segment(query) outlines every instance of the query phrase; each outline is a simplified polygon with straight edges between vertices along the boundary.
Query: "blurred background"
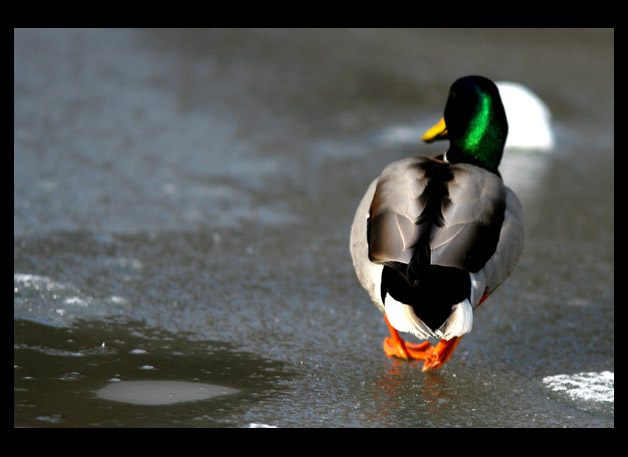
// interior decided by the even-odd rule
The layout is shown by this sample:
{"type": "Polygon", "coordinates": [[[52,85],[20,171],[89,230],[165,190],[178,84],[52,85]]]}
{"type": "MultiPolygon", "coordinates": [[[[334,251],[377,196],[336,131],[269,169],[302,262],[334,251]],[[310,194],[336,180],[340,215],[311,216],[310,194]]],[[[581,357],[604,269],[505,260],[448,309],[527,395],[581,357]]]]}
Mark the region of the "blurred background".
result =
{"type": "Polygon", "coordinates": [[[14,426],[41,427],[190,426],[207,427],[614,427],[614,30],[603,29],[15,29],[14,34],[14,426]],[[446,144],[423,145],[419,137],[442,116],[449,87],[456,78],[470,74],[523,84],[541,98],[551,113],[552,146],[508,147],[501,168],[505,182],[520,196],[526,213],[526,250],[512,277],[476,312],[473,332],[464,338],[450,362],[439,372],[421,374],[421,363],[400,363],[384,356],[381,345],[387,331],[383,318],[355,279],[348,248],[350,223],[367,186],[389,162],[412,155],[436,155],[446,144]],[[139,405],[102,399],[97,393],[110,384],[136,380],[183,381],[223,386],[237,392],[173,405],[139,405]]]}

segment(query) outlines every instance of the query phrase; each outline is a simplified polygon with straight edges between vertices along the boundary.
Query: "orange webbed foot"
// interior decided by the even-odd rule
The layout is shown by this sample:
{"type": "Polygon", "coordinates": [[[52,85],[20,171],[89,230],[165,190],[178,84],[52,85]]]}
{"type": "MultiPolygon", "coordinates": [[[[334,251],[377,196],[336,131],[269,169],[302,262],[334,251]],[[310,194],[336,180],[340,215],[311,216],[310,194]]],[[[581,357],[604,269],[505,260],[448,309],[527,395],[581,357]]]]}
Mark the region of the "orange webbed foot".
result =
{"type": "Polygon", "coordinates": [[[448,340],[441,340],[436,347],[435,346],[427,358],[423,366],[422,371],[434,370],[442,367],[451,357],[462,337],[458,336],[448,340]]]}
{"type": "Polygon", "coordinates": [[[413,359],[424,360],[427,358],[429,350],[435,348],[427,341],[419,344],[409,343],[402,339],[398,334],[396,336],[385,338],[383,345],[384,351],[388,356],[400,358],[407,360],[413,359]]]}
{"type": "Polygon", "coordinates": [[[442,340],[435,347],[427,341],[420,343],[408,343],[400,336],[398,331],[391,325],[386,317],[385,318],[385,319],[392,337],[385,338],[383,345],[384,351],[388,356],[400,358],[406,360],[426,360],[421,371],[434,370],[440,368],[449,360],[455,349],[461,337],[455,337],[448,341],[442,340]]]}

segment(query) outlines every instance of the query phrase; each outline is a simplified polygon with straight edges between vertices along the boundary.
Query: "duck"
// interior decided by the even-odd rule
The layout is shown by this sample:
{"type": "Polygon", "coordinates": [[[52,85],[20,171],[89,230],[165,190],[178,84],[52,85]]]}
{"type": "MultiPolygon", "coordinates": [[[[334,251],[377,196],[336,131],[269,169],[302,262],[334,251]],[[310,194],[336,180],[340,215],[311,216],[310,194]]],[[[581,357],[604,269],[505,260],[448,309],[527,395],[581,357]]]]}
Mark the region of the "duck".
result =
{"type": "Polygon", "coordinates": [[[400,159],[390,164],[371,182],[356,211],[350,233],[350,252],[358,281],[384,316],[390,335],[384,339],[383,348],[386,355],[393,358],[424,361],[422,371],[437,370],[448,362],[463,336],[472,330],[475,310],[511,275],[523,251],[525,232],[523,208],[516,194],[505,185],[498,169],[508,134],[507,118],[496,83],[484,76],[470,75],[456,80],[450,88],[443,117],[421,137],[427,143],[449,140],[449,149],[433,157],[422,156],[400,159]],[[414,334],[420,343],[407,342],[400,333],[414,334]]]}

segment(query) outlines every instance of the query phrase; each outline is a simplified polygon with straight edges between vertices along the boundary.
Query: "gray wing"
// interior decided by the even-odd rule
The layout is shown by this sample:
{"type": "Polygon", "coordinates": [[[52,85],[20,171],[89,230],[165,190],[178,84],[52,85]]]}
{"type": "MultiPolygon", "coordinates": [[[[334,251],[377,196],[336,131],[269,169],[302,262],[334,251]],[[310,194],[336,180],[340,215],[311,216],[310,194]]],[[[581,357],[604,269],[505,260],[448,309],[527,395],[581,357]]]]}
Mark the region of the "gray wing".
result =
{"type": "Polygon", "coordinates": [[[417,261],[434,265],[451,266],[474,272],[480,270],[495,252],[504,218],[506,203],[506,189],[500,177],[477,166],[466,164],[450,164],[436,159],[412,158],[393,163],[382,172],[376,188],[369,212],[368,240],[370,261],[377,263],[399,262],[406,264],[417,261]]]}
{"type": "Polygon", "coordinates": [[[409,263],[413,256],[413,248],[417,241],[419,233],[416,223],[420,216],[423,208],[420,201],[420,197],[425,190],[426,182],[421,168],[417,166],[421,161],[416,158],[411,158],[392,163],[383,170],[378,181],[369,210],[367,235],[370,260],[377,263],[394,262],[409,263]]]}

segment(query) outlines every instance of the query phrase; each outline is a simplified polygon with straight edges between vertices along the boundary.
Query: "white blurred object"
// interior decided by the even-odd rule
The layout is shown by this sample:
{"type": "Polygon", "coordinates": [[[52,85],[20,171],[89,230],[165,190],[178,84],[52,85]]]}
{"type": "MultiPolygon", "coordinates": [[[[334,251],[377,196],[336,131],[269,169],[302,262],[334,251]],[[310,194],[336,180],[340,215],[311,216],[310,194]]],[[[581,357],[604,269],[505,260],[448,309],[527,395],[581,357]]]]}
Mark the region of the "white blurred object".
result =
{"type": "Polygon", "coordinates": [[[534,93],[523,85],[512,82],[501,81],[497,83],[508,120],[509,129],[506,147],[534,149],[548,151],[554,148],[554,136],[551,124],[551,113],[546,104],[534,93]]]}

